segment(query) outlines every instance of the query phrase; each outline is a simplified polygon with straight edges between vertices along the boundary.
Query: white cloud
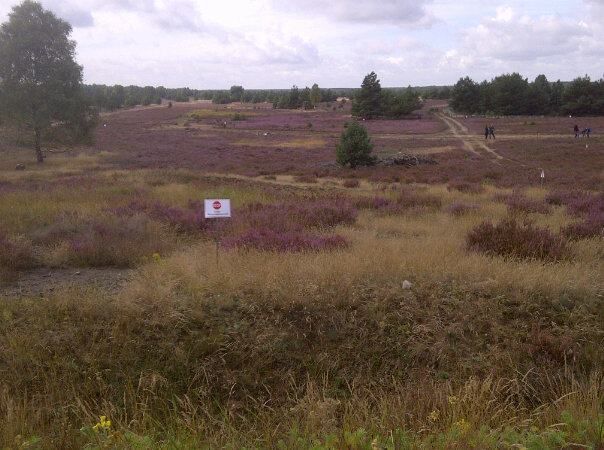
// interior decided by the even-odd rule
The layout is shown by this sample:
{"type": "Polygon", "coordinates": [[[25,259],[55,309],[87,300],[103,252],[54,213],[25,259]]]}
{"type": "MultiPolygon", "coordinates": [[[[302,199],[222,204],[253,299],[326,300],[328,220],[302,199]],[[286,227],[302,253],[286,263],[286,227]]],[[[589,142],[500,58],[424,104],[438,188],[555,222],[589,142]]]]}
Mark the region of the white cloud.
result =
{"type": "Polygon", "coordinates": [[[383,0],[379,2],[351,0],[292,0],[286,3],[279,0],[274,0],[273,4],[278,8],[286,9],[297,14],[320,16],[338,21],[349,22],[360,24],[377,23],[404,24],[425,24],[430,22],[431,18],[426,7],[432,0],[383,0]]]}

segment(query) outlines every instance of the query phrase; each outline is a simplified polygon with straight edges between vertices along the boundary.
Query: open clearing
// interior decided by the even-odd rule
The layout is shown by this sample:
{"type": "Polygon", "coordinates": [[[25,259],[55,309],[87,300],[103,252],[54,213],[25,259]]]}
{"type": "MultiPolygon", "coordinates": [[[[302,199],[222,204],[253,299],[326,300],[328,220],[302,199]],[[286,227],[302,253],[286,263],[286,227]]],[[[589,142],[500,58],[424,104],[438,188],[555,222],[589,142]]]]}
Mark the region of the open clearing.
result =
{"type": "Polygon", "coordinates": [[[452,118],[426,104],[420,120],[365,121],[378,155],[413,154],[433,158],[436,164],[341,169],[334,164],[336,146],[349,110],[282,111],[246,105],[175,104],[171,107],[142,108],[103,115],[93,147],[55,150],[43,165],[33,165],[33,151],[16,145],[8,132],[0,140],[0,448],[152,448],[438,448],[447,449],[552,448],[602,448],[604,419],[604,239],[599,225],[604,209],[604,142],[596,131],[604,129],[604,118],[585,118],[596,133],[589,139],[573,139],[571,118],[452,118]],[[469,244],[469,235],[486,220],[496,224],[510,219],[520,227],[517,235],[502,240],[510,245],[489,253],[469,244]],[[200,201],[206,198],[231,198],[234,219],[216,222],[205,221],[200,201]],[[91,430],[102,415],[111,418],[112,430],[100,434],[91,430]],[[497,140],[484,141],[484,122],[495,125],[497,140]],[[17,163],[25,163],[26,171],[14,171],[17,163]],[[527,240],[521,232],[537,229],[527,240]]]}

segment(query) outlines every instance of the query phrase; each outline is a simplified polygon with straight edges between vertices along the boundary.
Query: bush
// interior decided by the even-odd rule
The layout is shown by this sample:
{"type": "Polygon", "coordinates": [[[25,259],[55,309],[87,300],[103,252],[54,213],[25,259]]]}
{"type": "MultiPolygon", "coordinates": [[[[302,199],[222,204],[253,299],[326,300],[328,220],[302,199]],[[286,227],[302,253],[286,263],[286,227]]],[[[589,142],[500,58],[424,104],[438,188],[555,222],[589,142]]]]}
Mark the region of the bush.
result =
{"type": "Polygon", "coordinates": [[[596,237],[600,236],[604,237],[604,211],[595,209],[591,210],[582,222],[575,223],[562,228],[561,233],[569,239],[582,239],[596,237]]]}
{"type": "Polygon", "coordinates": [[[158,202],[152,203],[144,201],[134,201],[125,206],[116,208],[111,211],[118,217],[127,217],[143,213],[156,220],[166,223],[174,228],[178,232],[192,234],[206,232],[210,225],[209,221],[205,219],[203,205],[200,201],[189,201],[187,209],[166,205],[158,202]]]}
{"type": "Polygon", "coordinates": [[[531,199],[524,196],[520,194],[513,194],[508,196],[505,202],[507,204],[508,210],[511,214],[518,213],[534,213],[547,214],[550,212],[550,208],[548,204],[542,201],[531,199]]]}
{"type": "Polygon", "coordinates": [[[480,207],[476,204],[471,204],[460,202],[455,202],[447,207],[447,212],[452,215],[457,216],[461,216],[471,212],[477,211],[480,207]]]}
{"type": "Polygon", "coordinates": [[[349,246],[348,242],[342,237],[338,235],[330,236],[323,236],[311,234],[301,231],[288,231],[282,232],[264,228],[252,229],[237,237],[227,239],[223,241],[223,246],[227,248],[234,248],[255,249],[264,251],[285,252],[319,251],[340,249],[349,246]]]}
{"type": "Polygon", "coordinates": [[[342,184],[343,187],[350,188],[356,188],[360,186],[360,182],[358,180],[354,179],[346,179],[342,184]]]}
{"type": "Polygon", "coordinates": [[[375,159],[371,154],[373,149],[373,145],[366,129],[356,122],[350,122],[345,125],[345,129],[342,134],[338,145],[336,149],[336,162],[342,166],[348,165],[352,168],[365,165],[374,165],[375,159]]]}
{"type": "Polygon", "coordinates": [[[450,182],[447,187],[448,191],[456,190],[460,192],[471,194],[478,194],[484,192],[484,188],[481,184],[458,180],[453,180],[455,181],[450,182]]]}
{"type": "Polygon", "coordinates": [[[485,221],[470,231],[466,239],[467,249],[497,256],[508,256],[523,259],[539,259],[557,261],[566,258],[567,250],[565,240],[560,236],[555,235],[547,229],[539,228],[528,222],[520,224],[513,219],[506,219],[496,225],[489,221],[485,221]]]}
{"type": "Polygon", "coordinates": [[[26,239],[22,237],[10,237],[1,232],[0,233],[0,268],[9,270],[10,271],[20,271],[30,269],[36,267],[37,263],[31,243],[26,239]]]}

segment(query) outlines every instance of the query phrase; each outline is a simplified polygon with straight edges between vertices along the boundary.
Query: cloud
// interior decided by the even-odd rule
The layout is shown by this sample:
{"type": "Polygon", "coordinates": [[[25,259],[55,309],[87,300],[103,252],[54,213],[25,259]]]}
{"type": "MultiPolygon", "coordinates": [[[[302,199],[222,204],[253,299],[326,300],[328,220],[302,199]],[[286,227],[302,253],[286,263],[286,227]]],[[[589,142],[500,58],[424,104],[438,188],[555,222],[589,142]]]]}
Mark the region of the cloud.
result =
{"type": "Polygon", "coordinates": [[[60,0],[42,0],[42,4],[45,8],[54,12],[57,16],[71,24],[73,28],[85,28],[94,26],[94,20],[89,8],[82,6],[81,2],[60,0]]]}
{"type": "Polygon", "coordinates": [[[546,58],[571,54],[579,50],[589,43],[592,37],[592,32],[586,24],[577,21],[550,16],[546,16],[535,19],[525,16],[519,16],[510,8],[498,8],[496,16],[469,30],[465,35],[464,43],[466,48],[477,56],[507,60],[533,60],[537,58],[546,58]]]}
{"type": "Polygon", "coordinates": [[[406,24],[427,25],[433,20],[426,7],[432,0],[384,0],[377,2],[350,0],[293,0],[286,3],[279,0],[273,0],[273,6],[278,9],[291,11],[297,14],[320,16],[342,22],[349,22],[359,24],[369,24],[384,23],[401,25],[406,24]]]}

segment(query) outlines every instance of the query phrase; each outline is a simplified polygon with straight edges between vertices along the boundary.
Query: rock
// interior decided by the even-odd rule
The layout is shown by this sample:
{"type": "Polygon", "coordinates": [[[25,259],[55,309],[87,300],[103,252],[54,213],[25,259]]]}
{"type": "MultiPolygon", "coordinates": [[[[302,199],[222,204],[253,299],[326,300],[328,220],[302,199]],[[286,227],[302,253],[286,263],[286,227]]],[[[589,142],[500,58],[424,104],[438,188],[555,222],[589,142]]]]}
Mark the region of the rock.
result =
{"type": "Polygon", "coordinates": [[[407,290],[412,288],[412,283],[407,280],[404,280],[402,284],[402,288],[407,290]]]}
{"type": "Polygon", "coordinates": [[[76,271],[75,274],[75,275],[79,275],[82,273],[80,271],[76,271]]]}
{"type": "Polygon", "coordinates": [[[20,171],[22,171],[26,169],[26,166],[23,164],[17,164],[15,168],[15,170],[20,171]]]}

